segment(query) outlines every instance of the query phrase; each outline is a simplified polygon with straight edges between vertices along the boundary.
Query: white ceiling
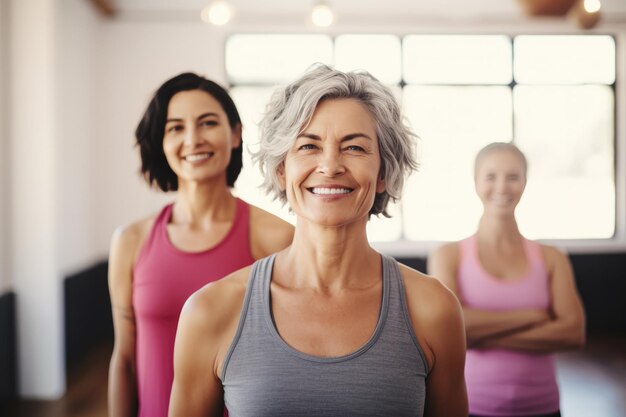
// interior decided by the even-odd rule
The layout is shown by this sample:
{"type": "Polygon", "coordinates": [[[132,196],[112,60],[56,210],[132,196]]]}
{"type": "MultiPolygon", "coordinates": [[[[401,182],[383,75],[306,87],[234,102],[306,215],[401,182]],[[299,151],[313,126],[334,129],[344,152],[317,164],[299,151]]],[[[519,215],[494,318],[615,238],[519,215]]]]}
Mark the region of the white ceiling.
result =
{"type": "MultiPolygon", "coordinates": [[[[511,20],[518,19],[523,15],[520,0],[333,0],[327,0],[339,16],[348,15],[380,17],[401,16],[431,17],[441,19],[468,20],[474,20],[478,18],[511,20]]],[[[314,0],[228,0],[238,13],[250,16],[267,16],[275,14],[287,16],[306,15],[313,4],[314,0]]],[[[173,12],[171,13],[197,12],[209,4],[213,0],[112,0],[120,13],[154,13],[173,12]]],[[[626,0],[602,0],[602,14],[605,19],[613,21],[626,21],[626,0]]]]}

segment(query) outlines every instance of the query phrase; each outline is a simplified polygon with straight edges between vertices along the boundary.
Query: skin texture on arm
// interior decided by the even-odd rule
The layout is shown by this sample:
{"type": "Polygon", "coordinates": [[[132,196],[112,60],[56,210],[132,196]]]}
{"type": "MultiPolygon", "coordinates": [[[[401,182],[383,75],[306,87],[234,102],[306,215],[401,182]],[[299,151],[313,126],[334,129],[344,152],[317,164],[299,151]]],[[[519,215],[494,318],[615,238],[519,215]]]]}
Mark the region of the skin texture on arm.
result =
{"type": "MultiPolygon", "coordinates": [[[[517,309],[505,311],[493,311],[469,308],[463,305],[463,313],[468,347],[474,348],[487,338],[507,335],[522,330],[526,330],[546,322],[550,319],[549,312],[538,309],[517,309]]],[[[460,260],[460,251],[458,243],[451,243],[438,248],[428,257],[428,272],[454,292],[461,302],[463,301],[458,289],[457,280],[457,273],[460,260]]]]}
{"type": "Polygon", "coordinates": [[[132,271],[136,255],[143,241],[145,234],[146,223],[152,224],[147,221],[142,221],[125,228],[118,229],[113,235],[110,250],[108,277],[109,290],[111,299],[115,338],[115,342],[109,369],[108,393],[109,415],[117,417],[137,416],[137,386],[135,349],[136,343],[134,310],[132,304],[132,271]]]}
{"type": "Polygon", "coordinates": [[[551,303],[550,320],[540,325],[521,331],[500,337],[484,340],[479,347],[491,348],[496,347],[523,350],[533,352],[550,352],[581,347],[585,342],[585,314],[575,284],[572,267],[566,255],[555,248],[547,246],[542,246],[544,257],[551,279],[551,303]]]}
{"type": "Polygon", "coordinates": [[[257,207],[250,205],[250,235],[252,256],[256,259],[260,259],[279,251],[290,245],[293,239],[294,231],[294,227],[289,223],[257,207]]]}
{"type": "Polygon", "coordinates": [[[426,382],[426,402],[424,416],[429,417],[445,416],[450,417],[467,416],[468,410],[467,396],[464,375],[465,353],[465,337],[462,312],[459,302],[452,292],[435,279],[423,275],[406,267],[401,267],[406,288],[408,308],[416,335],[424,351],[429,367],[429,372],[426,382]]]}
{"type": "Polygon", "coordinates": [[[236,332],[245,293],[250,267],[238,271],[225,278],[207,285],[195,293],[187,300],[180,316],[176,337],[174,353],[174,378],[170,400],[169,417],[190,417],[223,416],[223,390],[220,378],[222,363],[236,332]]]}

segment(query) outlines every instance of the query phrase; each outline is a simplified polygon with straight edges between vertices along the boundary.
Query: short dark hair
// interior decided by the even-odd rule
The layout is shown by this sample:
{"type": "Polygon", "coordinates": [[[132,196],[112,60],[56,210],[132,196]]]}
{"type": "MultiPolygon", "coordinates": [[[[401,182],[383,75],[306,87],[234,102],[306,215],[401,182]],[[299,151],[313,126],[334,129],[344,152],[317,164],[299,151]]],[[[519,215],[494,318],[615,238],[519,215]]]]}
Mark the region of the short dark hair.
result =
{"type": "MultiPolygon", "coordinates": [[[[141,160],[141,173],[148,183],[152,186],[156,184],[162,191],[174,191],[178,189],[178,178],[167,162],[163,148],[163,140],[169,102],[174,95],[182,91],[195,90],[205,91],[219,102],[228,118],[231,129],[242,123],[235,104],[226,90],[216,83],[193,73],[182,73],[166,81],[156,91],[135,131],[136,143],[140,150],[141,160]]],[[[242,140],[239,147],[232,149],[231,159],[227,167],[227,185],[232,188],[242,168],[242,140]]]]}

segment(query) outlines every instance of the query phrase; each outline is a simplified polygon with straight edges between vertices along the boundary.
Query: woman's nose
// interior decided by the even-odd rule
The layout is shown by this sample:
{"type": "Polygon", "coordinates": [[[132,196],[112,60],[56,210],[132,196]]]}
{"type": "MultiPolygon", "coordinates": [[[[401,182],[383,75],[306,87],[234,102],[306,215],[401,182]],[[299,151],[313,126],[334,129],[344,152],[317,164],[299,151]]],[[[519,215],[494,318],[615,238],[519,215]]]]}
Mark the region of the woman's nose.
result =
{"type": "Polygon", "coordinates": [[[325,150],[320,156],[320,160],[318,164],[318,172],[332,177],[339,175],[345,172],[345,167],[342,160],[340,152],[333,150],[325,150]]]}
{"type": "Polygon", "coordinates": [[[183,144],[189,146],[193,146],[197,144],[202,140],[199,135],[197,129],[194,127],[193,127],[186,129],[186,131],[184,137],[183,144]]]}

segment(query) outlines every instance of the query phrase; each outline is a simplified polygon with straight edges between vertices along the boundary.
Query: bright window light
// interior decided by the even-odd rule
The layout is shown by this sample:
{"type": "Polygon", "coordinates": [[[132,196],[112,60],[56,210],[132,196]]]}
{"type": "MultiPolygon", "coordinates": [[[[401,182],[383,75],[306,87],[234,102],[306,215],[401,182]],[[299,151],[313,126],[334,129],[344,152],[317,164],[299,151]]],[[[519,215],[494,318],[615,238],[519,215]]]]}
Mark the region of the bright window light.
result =
{"type": "Polygon", "coordinates": [[[364,70],[368,71],[375,77],[385,84],[398,84],[401,80],[401,68],[398,64],[401,60],[401,45],[400,40],[397,36],[387,35],[341,35],[336,38],[334,51],[335,63],[336,68],[343,71],[364,70]],[[395,65],[390,65],[390,63],[395,63],[395,65]]]}
{"type": "Polygon", "coordinates": [[[333,46],[331,38],[326,35],[286,35],[244,34],[229,37],[226,47],[226,69],[229,80],[232,84],[261,83],[273,84],[289,82],[302,74],[312,65],[316,63],[332,64],[333,46]]]}
{"type": "MultiPolygon", "coordinates": [[[[230,90],[243,118],[245,145],[253,148],[258,145],[257,126],[276,83],[288,82],[299,76],[314,62],[323,62],[344,70],[364,69],[390,86],[402,105],[405,116],[418,135],[418,157],[421,167],[406,183],[401,202],[390,207],[391,219],[372,217],[368,225],[368,236],[371,241],[436,241],[457,240],[474,233],[482,208],[473,185],[473,160],[479,149],[490,142],[512,140],[526,153],[529,163],[528,184],[518,210],[519,227],[527,237],[534,239],[608,239],[614,235],[619,219],[616,215],[615,152],[615,40],[606,35],[545,36],[410,35],[401,39],[393,35],[345,35],[332,38],[326,35],[234,35],[229,38],[226,49],[228,79],[236,86],[230,90]]],[[[258,167],[252,165],[248,154],[244,151],[244,167],[236,186],[237,193],[250,202],[293,222],[295,218],[287,209],[265,195],[258,187],[261,180],[258,167]]]]}
{"type": "Polygon", "coordinates": [[[484,36],[480,35],[411,35],[405,37],[403,43],[403,56],[404,80],[408,83],[433,84],[509,84],[512,78],[511,41],[509,37],[497,35],[484,36]]]}
{"type": "Polygon", "coordinates": [[[515,38],[514,48],[515,52],[515,66],[514,71],[517,82],[527,84],[579,84],[590,83],[611,84],[615,82],[615,42],[612,37],[603,35],[589,35],[585,36],[519,36],[515,38]]]}

